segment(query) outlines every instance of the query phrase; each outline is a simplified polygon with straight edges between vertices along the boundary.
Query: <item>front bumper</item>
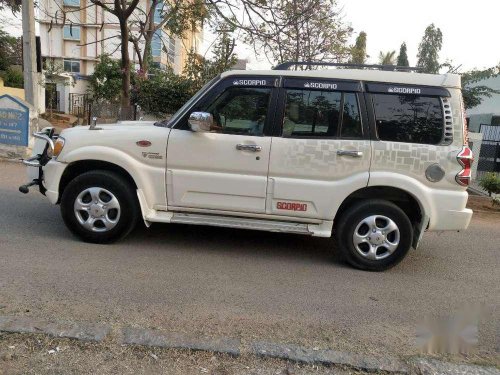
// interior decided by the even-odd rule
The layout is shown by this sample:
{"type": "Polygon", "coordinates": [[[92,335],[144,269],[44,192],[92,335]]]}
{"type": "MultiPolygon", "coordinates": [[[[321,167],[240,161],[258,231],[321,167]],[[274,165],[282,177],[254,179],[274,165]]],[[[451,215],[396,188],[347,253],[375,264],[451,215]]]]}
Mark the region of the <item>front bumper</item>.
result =
{"type": "Polygon", "coordinates": [[[23,160],[23,164],[27,166],[28,183],[19,187],[19,190],[23,193],[28,193],[30,186],[38,185],[41,193],[46,194],[47,190],[44,185],[44,166],[52,160],[48,155],[48,150],[54,148],[54,143],[53,139],[54,135],[54,128],[48,127],[41,131],[33,134],[36,139],[33,149],[32,155],[30,158],[23,160]]]}
{"type": "Polygon", "coordinates": [[[50,160],[43,168],[43,180],[42,184],[46,190],[45,194],[51,203],[56,204],[59,200],[59,188],[61,179],[67,164],[54,160],[50,160]]]}

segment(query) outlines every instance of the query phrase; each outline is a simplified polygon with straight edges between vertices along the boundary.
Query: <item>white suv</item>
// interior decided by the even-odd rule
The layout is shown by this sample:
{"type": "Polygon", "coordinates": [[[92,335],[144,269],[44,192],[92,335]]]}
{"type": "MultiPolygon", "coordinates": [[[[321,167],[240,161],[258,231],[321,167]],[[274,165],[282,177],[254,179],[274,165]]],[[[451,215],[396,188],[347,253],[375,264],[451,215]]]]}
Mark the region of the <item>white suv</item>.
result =
{"type": "MultiPolygon", "coordinates": [[[[406,72],[351,69],[328,69],[307,71],[272,70],[266,71],[233,71],[224,73],[207,84],[168,121],[153,123],[142,122],[80,127],[64,130],[57,138],[50,127],[38,133],[33,158],[26,160],[32,180],[53,204],[60,203],[63,219],[70,230],[86,242],[107,243],[122,238],[132,230],[141,214],[147,227],[154,222],[210,225],[330,237],[334,232],[340,252],[352,266],[369,270],[384,270],[399,263],[412,246],[416,248],[424,231],[464,230],[469,224],[473,212],[466,205],[472,155],[467,145],[459,75],[432,75],[406,72]]],[[[26,184],[19,189],[27,193],[26,184]]]]}

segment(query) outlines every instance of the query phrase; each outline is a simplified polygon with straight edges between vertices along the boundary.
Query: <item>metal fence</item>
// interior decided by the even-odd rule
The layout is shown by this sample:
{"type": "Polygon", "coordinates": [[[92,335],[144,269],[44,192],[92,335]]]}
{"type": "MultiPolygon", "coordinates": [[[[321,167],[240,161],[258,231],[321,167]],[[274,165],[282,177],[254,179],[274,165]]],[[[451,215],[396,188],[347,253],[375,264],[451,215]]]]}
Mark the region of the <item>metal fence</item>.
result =
{"type": "Polygon", "coordinates": [[[500,173],[500,126],[484,125],[480,125],[480,131],[483,135],[483,138],[479,155],[477,159],[477,180],[480,180],[486,173],[491,172],[500,173]]]}
{"type": "Polygon", "coordinates": [[[128,108],[123,109],[119,102],[113,102],[101,100],[93,100],[83,95],[70,97],[70,113],[78,118],[78,124],[83,125],[92,124],[94,117],[99,124],[114,123],[118,121],[139,120],[142,115],[138,106],[137,105],[133,105],[128,108]]]}

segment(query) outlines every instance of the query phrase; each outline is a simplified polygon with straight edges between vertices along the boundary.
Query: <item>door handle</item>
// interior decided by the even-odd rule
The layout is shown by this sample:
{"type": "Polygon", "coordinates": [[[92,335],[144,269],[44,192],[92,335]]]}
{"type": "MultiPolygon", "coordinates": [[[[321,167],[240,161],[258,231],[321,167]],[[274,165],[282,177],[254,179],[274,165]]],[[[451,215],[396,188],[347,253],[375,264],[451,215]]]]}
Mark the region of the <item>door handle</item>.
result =
{"type": "Polygon", "coordinates": [[[347,156],[352,157],[359,158],[363,156],[363,152],[361,151],[340,150],[337,151],[337,152],[338,157],[339,156],[347,156]]]}
{"type": "Polygon", "coordinates": [[[245,151],[258,152],[262,150],[262,147],[257,145],[247,144],[237,144],[236,147],[237,150],[245,151]]]}

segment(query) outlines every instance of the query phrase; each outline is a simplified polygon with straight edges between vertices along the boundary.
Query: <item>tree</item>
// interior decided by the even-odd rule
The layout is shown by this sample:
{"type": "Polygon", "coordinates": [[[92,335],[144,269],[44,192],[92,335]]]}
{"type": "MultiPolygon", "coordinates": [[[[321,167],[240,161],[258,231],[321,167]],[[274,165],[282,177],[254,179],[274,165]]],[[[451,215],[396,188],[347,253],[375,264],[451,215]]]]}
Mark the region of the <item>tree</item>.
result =
{"type": "Polygon", "coordinates": [[[145,2],[148,8],[143,8],[140,4],[136,9],[134,16],[130,21],[129,34],[129,40],[133,45],[138,57],[141,73],[147,77],[152,59],[152,41],[157,38],[162,47],[169,43],[164,39],[176,36],[182,38],[187,30],[194,28],[199,27],[205,14],[205,11],[202,0],[184,1],[186,0],[175,0],[168,2],[160,0],[153,0],[150,2],[145,2]]]}
{"type": "Polygon", "coordinates": [[[6,9],[6,8],[10,9],[13,13],[16,13],[20,11],[21,7],[22,0],[0,0],[0,11],[6,9]]]}
{"type": "Polygon", "coordinates": [[[2,71],[0,71],[0,76],[3,80],[4,81],[4,85],[8,87],[23,88],[24,86],[24,80],[23,73],[20,67],[9,66],[6,70],[2,71]]]}
{"type": "Polygon", "coordinates": [[[11,65],[22,65],[22,48],[21,44],[20,39],[12,36],[0,28],[0,71],[4,71],[8,69],[11,65]]]}
{"type": "Polygon", "coordinates": [[[395,65],[396,61],[396,51],[389,51],[385,53],[381,51],[380,50],[379,57],[379,64],[384,65],[395,65]]]}
{"type": "Polygon", "coordinates": [[[214,58],[210,62],[211,68],[215,74],[214,76],[228,70],[237,63],[237,57],[234,51],[236,44],[236,42],[232,35],[233,30],[230,25],[225,24],[227,23],[222,23],[219,28],[220,31],[216,39],[213,49],[214,58]]]}
{"type": "MultiPolygon", "coordinates": [[[[350,50],[346,43],[353,30],[344,24],[335,0],[273,0],[254,2],[246,0],[241,0],[243,10],[247,20],[247,24],[237,23],[233,17],[224,16],[220,6],[216,10],[227,22],[245,33],[245,41],[252,45],[257,54],[263,54],[272,63],[281,63],[287,61],[322,62],[330,61],[343,62],[348,59],[350,50]]],[[[206,0],[212,4],[217,4],[216,0],[206,0]]]]}
{"type": "Polygon", "coordinates": [[[366,32],[363,31],[362,30],[356,39],[355,45],[351,47],[351,52],[350,50],[351,56],[350,63],[357,64],[365,64],[367,56],[366,49],[367,36],[366,32]]]}
{"type": "MultiPolygon", "coordinates": [[[[55,81],[60,84],[67,86],[75,84],[73,77],[64,71],[62,64],[57,62],[52,59],[47,59],[44,64],[43,74],[39,81],[39,85],[46,88],[51,84],[55,83],[55,81]],[[70,80],[62,79],[61,81],[61,77],[70,78],[70,80]]],[[[55,100],[56,91],[54,90],[45,90],[46,98],[47,102],[51,103],[55,100]]],[[[52,118],[53,114],[53,109],[51,105],[49,108],[49,118],[52,118]]]]}
{"type": "Polygon", "coordinates": [[[483,189],[487,191],[490,197],[494,194],[500,194],[500,176],[493,172],[488,172],[480,179],[479,184],[483,189]]]}
{"type": "Polygon", "coordinates": [[[165,117],[177,111],[197,90],[193,81],[185,77],[174,74],[171,69],[163,71],[153,69],[152,73],[148,79],[143,76],[138,77],[135,89],[135,100],[146,113],[159,117],[165,117]]]}
{"type": "Polygon", "coordinates": [[[218,33],[213,43],[213,57],[210,59],[203,57],[191,50],[188,56],[186,64],[184,68],[184,76],[191,81],[196,89],[201,88],[207,82],[216,76],[228,70],[237,63],[237,55],[233,52],[236,45],[235,39],[232,36],[232,27],[223,21],[219,24],[218,33]]]}
{"type": "Polygon", "coordinates": [[[397,58],[397,65],[399,66],[410,67],[407,54],[407,47],[405,42],[404,41],[401,45],[398,57],[397,58]]]}
{"type": "Polygon", "coordinates": [[[119,61],[110,58],[109,56],[104,55],[100,57],[99,61],[96,65],[93,73],[90,78],[90,90],[94,99],[104,99],[112,102],[116,101],[120,98],[120,94],[122,75],[119,61]]]}
{"type": "Polygon", "coordinates": [[[440,65],[439,62],[439,53],[442,47],[442,33],[440,29],[436,28],[434,24],[432,24],[427,27],[425,31],[424,36],[420,44],[418,49],[417,62],[417,66],[423,68],[423,73],[430,73],[435,74],[439,72],[440,65]]]}
{"type": "Polygon", "coordinates": [[[130,56],[128,47],[129,35],[129,25],[128,21],[133,12],[137,7],[139,0],[132,0],[128,1],[122,0],[116,0],[112,3],[99,0],[90,0],[91,3],[102,8],[107,12],[116,16],[119,22],[121,45],[121,68],[122,74],[121,97],[121,101],[122,117],[127,117],[127,113],[130,109],[131,69],[130,56]]]}
{"type": "Polygon", "coordinates": [[[500,76],[500,62],[497,66],[482,70],[475,69],[466,72],[460,73],[460,66],[453,66],[451,62],[446,62],[441,66],[448,68],[448,72],[462,75],[461,76],[462,88],[462,92],[465,109],[471,109],[481,104],[485,97],[493,97],[491,96],[500,94],[500,90],[496,90],[479,83],[489,78],[500,76]]]}

